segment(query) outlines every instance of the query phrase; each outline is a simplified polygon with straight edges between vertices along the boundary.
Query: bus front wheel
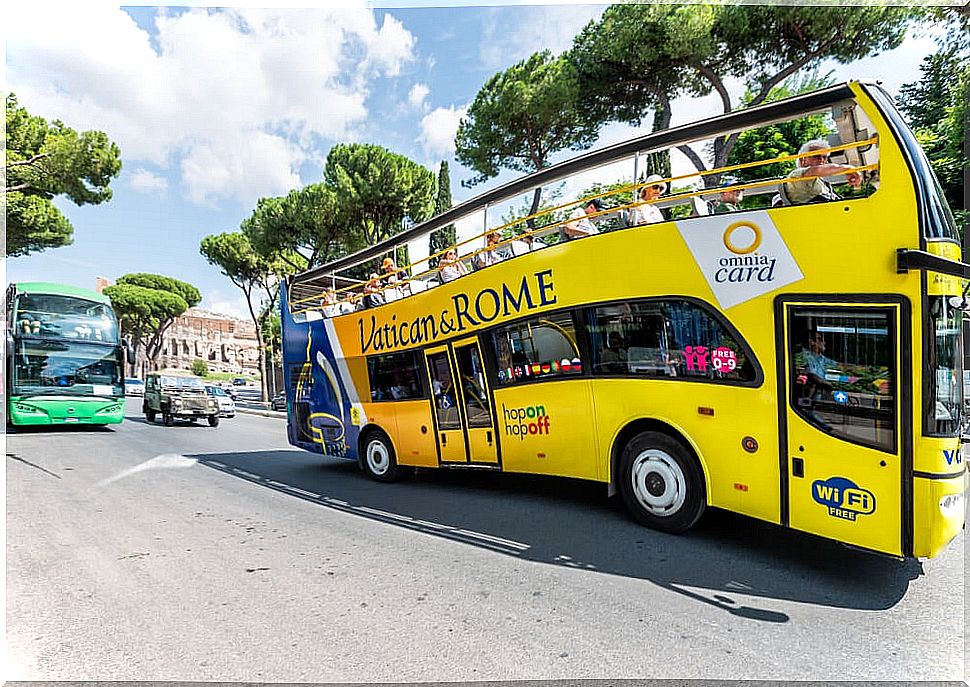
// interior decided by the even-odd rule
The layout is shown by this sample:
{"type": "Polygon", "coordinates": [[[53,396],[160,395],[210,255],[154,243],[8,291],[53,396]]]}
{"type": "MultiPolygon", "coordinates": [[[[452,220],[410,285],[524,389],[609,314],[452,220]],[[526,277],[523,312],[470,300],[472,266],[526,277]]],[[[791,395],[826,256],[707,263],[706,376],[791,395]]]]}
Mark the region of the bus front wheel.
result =
{"type": "Polygon", "coordinates": [[[697,462],[688,450],[677,440],[663,433],[646,431],[637,434],[624,446],[620,463],[620,490],[626,506],[637,521],[651,528],[675,534],[683,533],[696,523],[706,507],[706,497],[702,472],[697,462]]]}
{"type": "Polygon", "coordinates": [[[389,439],[383,432],[373,431],[366,436],[362,444],[363,452],[361,464],[366,474],[372,479],[379,482],[394,482],[405,478],[412,473],[410,468],[399,466],[396,461],[394,450],[389,439]]]}

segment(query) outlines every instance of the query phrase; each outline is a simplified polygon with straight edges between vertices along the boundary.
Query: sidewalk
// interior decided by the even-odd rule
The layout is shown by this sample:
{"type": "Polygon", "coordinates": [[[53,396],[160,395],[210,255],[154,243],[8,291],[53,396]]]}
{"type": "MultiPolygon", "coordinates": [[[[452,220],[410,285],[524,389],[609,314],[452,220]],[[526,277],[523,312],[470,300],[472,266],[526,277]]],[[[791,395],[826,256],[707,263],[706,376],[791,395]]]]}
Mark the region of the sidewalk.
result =
{"type": "Polygon", "coordinates": [[[247,402],[247,406],[240,405],[240,401],[236,401],[236,411],[239,413],[286,419],[288,413],[281,411],[275,411],[270,409],[268,403],[252,402],[247,402]]]}

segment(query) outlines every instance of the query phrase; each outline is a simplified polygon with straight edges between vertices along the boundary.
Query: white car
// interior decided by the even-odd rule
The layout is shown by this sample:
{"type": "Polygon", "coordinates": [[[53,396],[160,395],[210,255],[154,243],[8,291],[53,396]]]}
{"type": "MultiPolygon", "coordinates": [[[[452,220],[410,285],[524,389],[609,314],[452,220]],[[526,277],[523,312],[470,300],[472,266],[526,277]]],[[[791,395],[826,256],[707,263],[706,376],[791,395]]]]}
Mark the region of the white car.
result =
{"type": "Polygon", "coordinates": [[[209,384],[205,386],[207,394],[214,397],[218,401],[219,407],[219,416],[231,418],[235,416],[236,412],[235,404],[232,398],[228,395],[226,391],[219,386],[209,384]]]}
{"type": "Polygon", "coordinates": [[[125,396],[144,396],[145,389],[145,385],[143,381],[136,378],[125,378],[125,396]]]}

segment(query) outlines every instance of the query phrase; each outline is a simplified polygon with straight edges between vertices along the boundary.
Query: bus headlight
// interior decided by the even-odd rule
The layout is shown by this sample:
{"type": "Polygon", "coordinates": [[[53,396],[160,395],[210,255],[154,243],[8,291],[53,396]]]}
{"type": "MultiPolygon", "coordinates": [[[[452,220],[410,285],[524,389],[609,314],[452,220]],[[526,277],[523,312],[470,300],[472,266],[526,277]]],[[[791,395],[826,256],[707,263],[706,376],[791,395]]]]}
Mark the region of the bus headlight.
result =
{"type": "Polygon", "coordinates": [[[939,507],[942,515],[947,518],[957,517],[962,515],[964,507],[964,494],[949,494],[942,497],[939,502],[939,507]]]}
{"type": "Polygon", "coordinates": [[[22,404],[18,403],[14,403],[14,409],[19,412],[24,413],[43,413],[43,411],[35,407],[22,404]]]}
{"type": "Polygon", "coordinates": [[[175,407],[180,407],[182,404],[182,400],[178,398],[172,400],[172,402],[175,407]]]}

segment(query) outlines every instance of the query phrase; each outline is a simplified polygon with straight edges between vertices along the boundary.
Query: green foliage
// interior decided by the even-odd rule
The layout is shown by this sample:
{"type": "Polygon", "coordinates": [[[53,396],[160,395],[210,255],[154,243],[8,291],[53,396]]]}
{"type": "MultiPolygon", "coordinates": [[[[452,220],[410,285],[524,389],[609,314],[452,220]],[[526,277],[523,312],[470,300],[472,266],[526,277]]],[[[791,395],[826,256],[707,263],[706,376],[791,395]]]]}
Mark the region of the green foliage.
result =
{"type": "MultiPolygon", "coordinates": [[[[592,22],[576,37],[567,57],[577,68],[585,110],[599,123],[613,120],[639,124],[649,110],[654,110],[653,130],[665,129],[671,121],[670,102],[679,95],[719,94],[724,112],[731,112],[735,106],[725,85],[728,79],[738,79],[748,84],[753,94],[747,106],[762,104],[774,87],[803,68],[816,66],[825,58],[845,63],[897,47],[903,40],[908,25],[927,16],[919,7],[857,6],[757,5],[728,3],[695,5],[648,4],[622,4],[609,7],[598,22],[592,22]]],[[[713,149],[714,167],[724,166],[736,136],[716,140],[713,149]]],[[[696,154],[691,158],[699,171],[705,170],[704,161],[696,154]]]]}
{"type": "Polygon", "coordinates": [[[325,184],[334,194],[334,216],[345,235],[340,236],[348,249],[360,243],[372,245],[400,232],[405,221],[418,222],[429,217],[434,208],[435,178],[433,173],[404,156],[392,152],[380,146],[356,143],[335,145],[328,155],[324,171],[325,184]]]}
{"type": "Polygon", "coordinates": [[[194,375],[201,377],[206,377],[209,373],[207,362],[201,359],[196,359],[192,361],[190,368],[190,372],[194,375]]]}
{"type": "Polygon", "coordinates": [[[147,359],[154,362],[162,346],[163,335],[175,319],[200,302],[201,297],[197,288],[185,282],[161,275],[142,273],[123,275],[114,285],[105,288],[104,292],[109,298],[118,318],[122,332],[130,338],[135,354],[143,344],[147,359]]]}
{"type": "Polygon", "coordinates": [[[542,51],[491,77],[480,90],[459,126],[456,138],[456,157],[464,165],[479,173],[470,183],[479,183],[497,175],[504,168],[528,173],[547,166],[550,154],[567,148],[577,150],[588,148],[595,140],[597,126],[590,122],[586,112],[578,106],[580,91],[574,67],[566,59],[552,57],[550,51],[542,51]]]}
{"type": "MultiPolygon", "coordinates": [[[[201,294],[195,286],[174,278],[151,273],[131,273],[122,276],[116,281],[117,285],[130,285],[167,293],[174,295],[182,299],[186,306],[183,310],[198,305],[201,301],[201,294]]],[[[183,314],[179,311],[178,315],[183,314]]]]}
{"type": "MultiPolygon", "coordinates": [[[[508,225],[501,233],[503,240],[508,238],[564,221],[568,218],[569,209],[549,210],[554,207],[562,204],[564,183],[560,183],[547,189],[535,211],[531,210],[535,203],[535,199],[527,200],[504,213],[500,219],[501,226],[508,225]],[[541,212],[532,222],[531,228],[523,221],[516,221],[523,217],[541,212]]],[[[551,244],[558,240],[558,234],[552,234],[547,236],[539,237],[536,240],[551,244]]]]}
{"type": "Polygon", "coordinates": [[[101,131],[76,132],[58,120],[49,123],[43,118],[30,115],[27,110],[19,105],[15,95],[11,93],[6,96],[6,189],[8,207],[7,222],[7,256],[18,256],[49,248],[69,245],[72,241],[73,227],[51,202],[54,197],[63,195],[78,205],[103,203],[111,198],[110,182],[121,170],[120,149],[101,131]]]}
{"type": "MultiPolygon", "coordinates": [[[[437,191],[435,203],[434,214],[438,215],[452,207],[452,197],[450,187],[450,180],[449,167],[447,161],[442,161],[439,169],[437,191]]],[[[454,224],[450,224],[431,233],[429,244],[430,254],[433,255],[456,243],[456,228],[454,224]]],[[[438,258],[432,258],[429,265],[433,268],[437,266],[438,258]]]]}
{"type": "MultiPolygon", "coordinates": [[[[200,251],[210,264],[218,266],[234,285],[242,290],[255,326],[259,349],[259,368],[263,369],[266,321],[272,315],[269,307],[262,309],[258,315],[254,310],[252,301],[254,293],[257,289],[264,291],[269,305],[276,301],[284,275],[292,273],[299,267],[302,260],[300,256],[284,248],[276,247],[269,258],[255,251],[246,233],[234,232],[207,236],[201,242],[200,251]],[[292,257],[284,259],[288,253],[292,257]]],[[[263,396],[265,400],[266,392],[264,379],[263,384],[263,396]]]]}
{"type": "Polygon", "coordinates": [[[922,76],[918,82],[904,85],[900,91],[900,107],[921,144],[939,180],[949,206],[954,209],[961,235],[966,231],[968,215],[964,206],[965,190],[965,178],[968,161],[965,152],[966,123],[970,114],[970,60],[965,53],[951,50],[925,57],[921,67],[922,76]]]}
{"type": "Polygon", "coordinates": [[[11,257],[20,256],[50,248],[73,244],[73,227],[60,211],[49,199],[34,195],[25,195],[20,192],[9,192],[6,196],[6,210],[7,230],[6,237],[7,255],[11,257]]]}
{"type": "MultiPolygon", "coordinates": [[[[784,155],[796,154],[803,143],[815,139],[823,139],[835,130],[827,115],[812,115],[756,129],[748,130],[740,133],[727,158],[727,164],[732,165],[767,160],[784,155]]],[[[771,102],[821,88],[831,84],[831,76],[820,77],[815,73],[804,78],[790,80],[770,91],[764,102],[771,102]]],[[[737,170],[730,174],[744,181],[784,177],[796,167],[795,161],[787,161],[737,170]]],[[[749,89],[741,99],[747,105],[756,95],[749,89]]]]}
{"type": "Polygon", "coordinates": [[[337,200],[335,192],[324,184],[316,183],[290,192],[286,197],[261,198],[251,216],[242,222],[241,229],[254,249],[269,260],[277,259],[297,270],[315,266],[334,257],[338,254],[342,236],[347,238],[337,214],[337,200]]]}

